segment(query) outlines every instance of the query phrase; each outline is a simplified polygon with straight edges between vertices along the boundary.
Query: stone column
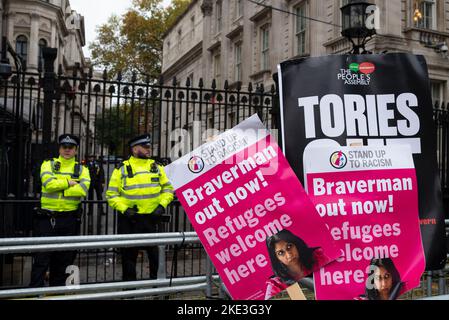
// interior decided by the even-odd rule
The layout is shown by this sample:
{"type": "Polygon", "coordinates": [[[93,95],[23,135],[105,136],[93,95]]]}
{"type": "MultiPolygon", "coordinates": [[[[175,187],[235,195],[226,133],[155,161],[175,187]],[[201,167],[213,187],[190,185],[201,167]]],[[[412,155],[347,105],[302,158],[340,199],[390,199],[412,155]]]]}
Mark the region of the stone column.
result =
{"type": "Polygon", "coordinates": [[[209,70],[213,70],[213,59],[211,58],[211,54],[208,50],[208,48],[211,44],[211,37],[212,23],[213,21],[212,16],[213,8],[213,4],[212,0],[203,0],[201,8],[203,15],[203,43],[202,66],[202,76],[204,81],[205,87],[210,88],[213,76],[212,72],[209,70]]]}
{"type": "Polygon", "coordinates": [[[51,41],[49,45],[51,48],[55,48],[56,46],[56,28],[57,22],[52,20],[51,25],[51,41]]]}
{"type": "Polygon", "coordinates": [[[11,12],[7,13],[7,23],[8,21],[7,29],[7,37],[11,44],[15,43],[14,32],[14,26],[16,13],[14,12],[11,12]]]}
{"type": "Polygon", "coordinates": [[[4,2],[0,1],[0,35],[1,37],[5,35],[5,33],[3,32],[5,32],[3,24],[3,13],[4,15],[3,3],[4,2]]]}
{"type": "Polygon", "coordinates": [[[381,7],[380,17],[381,23],[381,30],[377,30],[379,34],[385,34],[392,35],[400,37],[402,34],[402,25],[403,13],[401,9],[402,3],[398,1],[391,1],[383,0],[381,4],[377,4],[381,7]]]}
{"type": "Polygon", "coordinates": [[[31,16],[31,20],[30,37],[29,45],[28,66],[28,71],[33,72],[37,71],[38,66],[39,48],[39,24],[40,18],[38,14],[32,12],[31,16]]]}

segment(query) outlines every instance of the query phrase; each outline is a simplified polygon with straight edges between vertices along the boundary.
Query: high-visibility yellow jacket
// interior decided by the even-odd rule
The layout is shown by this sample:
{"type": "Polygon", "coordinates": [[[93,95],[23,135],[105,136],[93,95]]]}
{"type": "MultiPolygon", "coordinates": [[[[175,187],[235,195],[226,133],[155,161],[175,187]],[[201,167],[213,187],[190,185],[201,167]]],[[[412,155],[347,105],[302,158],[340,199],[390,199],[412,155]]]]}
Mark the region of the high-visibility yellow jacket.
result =
{"type": "Polygon", "coordinates": [[[123,213],[129,208],[137,206],[139,214],[150,214],[160,205],[166,208],[170,202],[174,199],[174,192],[173,187],[165,173],[164,167],[156,164],[154,160],[150,159],[139,159],[131,156],[129,160],[124,161],[121,167],[113,171],[106,194],[107,201],[112,208],[123,213]]]}
{"type": "Polygon", "coordinates": [[[43,209],[59,212],[76,210],[81,202],[81,198],[86,196],[88,192],[90,184],[90,177],[89,170],[85,167],[79,164],[79,177],[74,177],[76,163],[75,158],[67,160],[62,157],[44,161],[41,167],[40,175],[42,184],[41,207],[43,209]],[[77,181],[80,184],[70,187],[69,185],[69,180],[77,181]]]}

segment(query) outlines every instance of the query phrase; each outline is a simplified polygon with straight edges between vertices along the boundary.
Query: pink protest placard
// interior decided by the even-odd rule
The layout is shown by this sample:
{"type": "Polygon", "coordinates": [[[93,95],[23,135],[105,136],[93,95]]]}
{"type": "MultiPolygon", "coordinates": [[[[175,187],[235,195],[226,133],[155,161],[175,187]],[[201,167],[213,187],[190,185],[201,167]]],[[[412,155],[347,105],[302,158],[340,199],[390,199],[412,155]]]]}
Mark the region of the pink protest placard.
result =
{"type": "Polygon", "coordinates": [[[297,281],[337,258],[340,252],[327,229],[291,168],[277,145],[256,115],[255,115],[201,147],[168,166],[166,171],[176,190],[176,194],[187,214],[204,247],[233,299],[244,300],[256,300],[269,299],[297,281]]]}
{"type": "Polygon", "coordinates": [[[329,147],[311,148],[305,155],[304,166],[307,190],[319,214],[330,229],[332,236],[342,250],[342,256],[334,262],[314,273],[315,291],[317,300],[345,300],[349,299],[374,300],[394,300],[404,293],[418,286],[425,267],[425,261],[419,225],[417,183],[411,151],[408,146],[399,145],[394,147],[361,147],[357,148],[329,147]]]}

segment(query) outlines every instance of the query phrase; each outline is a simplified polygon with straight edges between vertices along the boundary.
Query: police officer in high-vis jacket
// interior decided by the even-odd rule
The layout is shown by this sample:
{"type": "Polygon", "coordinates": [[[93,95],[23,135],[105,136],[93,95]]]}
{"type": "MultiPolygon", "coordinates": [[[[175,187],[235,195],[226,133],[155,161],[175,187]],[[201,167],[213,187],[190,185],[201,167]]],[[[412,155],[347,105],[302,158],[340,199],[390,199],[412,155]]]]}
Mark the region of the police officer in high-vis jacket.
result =
{"type": "MultiPolygon", "coordinates": [[[[90,185],[90,177],[88,169],[76,162],[75,158],[79,144],[79,137],[69,134],[60,135],[58,140],[59,148],[59,157],[45,160],[41,166],[40,175],[42,185],[40,207],[36,209],[36,213],[34,217],[34,236],[40,237],[59,236],[70,236],[79,235],[80,228],[81,210],[80,206],[82,198],[86,196],[90,185]]],[[[33,261],[30,287],[43,287],[45,275],[48,268],[50,272],[49,280],[50,286],[65,286],[67,277],[66,271],[67,267],[73,264],[76,255],[75,251],[64,252],[56,251],[54,252],[42,252],[35,255],[33,261]]]]}
{"type": "MultiPolygon", "coordinates": [[[[121,167],[115,169],[110,180],[106,196],[109,205],[118,212],[118,234],[149,233],[159,232],[158,226],[165,216],[165,210],[174,197],[173,187],[167,177],[163,167],[150,158],[151,154],[151,137],[148,133],[128,141],[132,156],[122,163],[121,167]]],[[[139,248],[121,248],[123,281],[136,281],[136,262],[139,248]]],[[[157,275],[159,258],[158,253],[158,246],[146,248],[150,266],[150,279],[156,279],[157,275]]]]}

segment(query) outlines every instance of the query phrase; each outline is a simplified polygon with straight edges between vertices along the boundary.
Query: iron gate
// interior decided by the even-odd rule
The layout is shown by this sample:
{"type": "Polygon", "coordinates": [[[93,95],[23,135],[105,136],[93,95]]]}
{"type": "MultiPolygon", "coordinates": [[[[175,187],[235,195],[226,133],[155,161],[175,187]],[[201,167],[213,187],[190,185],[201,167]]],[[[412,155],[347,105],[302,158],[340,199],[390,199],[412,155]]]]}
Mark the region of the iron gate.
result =
{"type": "MultiPolygon", "coordinates": [[[[63,133],[79,134],[81,141],[77,158],[81,161],[89,155],[96,155],[104,167],[106,179],[111,176],[113,168],[129,155],[125,141],[137,134],[147,132],[152,133],[154,157],[166,164],[192,149],[220,131],[230,128],[256,112],[270,130],[278,127],[277,108],[273,108],[276,92],[274,86],[267,91],[261,86],[253,87],[251,83],[243,89],[240,82],[230,86],[226,81],[223,88],[217,88],[215,79],[208,88],[201,79],[195,87],[189,80],[181,85],[175,78],[170,85],[164,85],[162,79],[139,78],[135,73],[128,80],[119,75],[114,79],[110,79],[106,71],[101,73],[75,68],[68,74],[63,72],[61,65],[56,73],[53,66],[57,53],[53,48],[44,51],[44,73],[31,73],[16,70],[12,76],[3,78],[0,83],[0,122],[1,126],[0,161],[1,178],[0,189],[0,237],[23,237],[32,235],[32,211],[39,201],[40,184],[38,177],[42,160],[57,155],[56,138],[63,133]]],[[[79,251],[77,264],[82,268],[82,283],[88,283],[121,280],[117,266],[119,255],[113,250],[79,251]]],[[[193,276],[205,274],[205,253],[200,245],[195,244],[177,250],[172,246],[166,247],[167,273],[175,276],[193,276]]],[[[107,206],[105,201],[85,200],[83,206],[82,235],[116,234],[116,214],[107,206]],[[105,216],[98,213],[99,204],[105,209],[105,216]]],[[[0,287],[19,287],[27,285],[31,260],[29,255],[0,256],[0,287]]],[[[169,208],[174,218],[166,228],[169,232],[194,231],[178,201],[174,201],[169,208]]],[[[140,279],[149,279],[149,274],[141,256],[140,279]]]]}
{"type": "MultiPolygon", "coordinates": [[[[135,74],[125,79],[120,74],[114,79],[109,78],[107,72],[96,73],[92,70],[73,69],[69,75],[60,68],[54,73],[55,50],[49,49],[44,54],[45,73],[31,73],[16,70],[12,76],[0,78],[0,237],[26,237],[32,234],[32,208],[38,204],[40,186],[38,176],[42,160],[57,154],[56,138],[63,133],[74,133],[81,137],[78,159],[83,161],[88,154],[96,155],[102,163],[108,179],[117,164],[128,156],[126,141],[134,135],[146,132],[152,133],[154,155],[162,162],[167,163],[187,152],[221,131],[231,128],[256,112],[270,130],[279,128],[279,116],[275,89],[237,83],[230,85],[225,81],[223,88],[218,88],[214,79],[209,87],[201,79],[196,86],[188,81],[182,85],[174,79],[170,86],[163,83],[163,79],[142,78],[135,74]]],[[[117,251],[111,250],[79,251],[77,264],[82,268],[82,283],[90,283],[120,280],[117,251]]],[[[200,245],[190,245],[177,251],[173,245],[166,248],[167,273],[174,277],[205,275],[205,253],[200,245]]],[[[449,209],[449,131],[449,103],[436,102],[433,111],[437,131],[438,159],[445,205],[449,209]]],[[[84,213],[82,227],[82,235],[116,234],[116,214],[106,205],[105,201],[85,200],[83,204],[84,213]],[[98,214],[98,205],[104,206],[105,216],[98,214]]],[[[0,288],[27,286],[31,261],[30,255],[0,255],[0,288]]],[[[167,232],[194,231],[178,201],[174,201],[168,209],[174,218],[166,228],[167,232]]],[[[141,256],[140,261],[140,279],[149,279],[149,273],[141,256]]]]}

